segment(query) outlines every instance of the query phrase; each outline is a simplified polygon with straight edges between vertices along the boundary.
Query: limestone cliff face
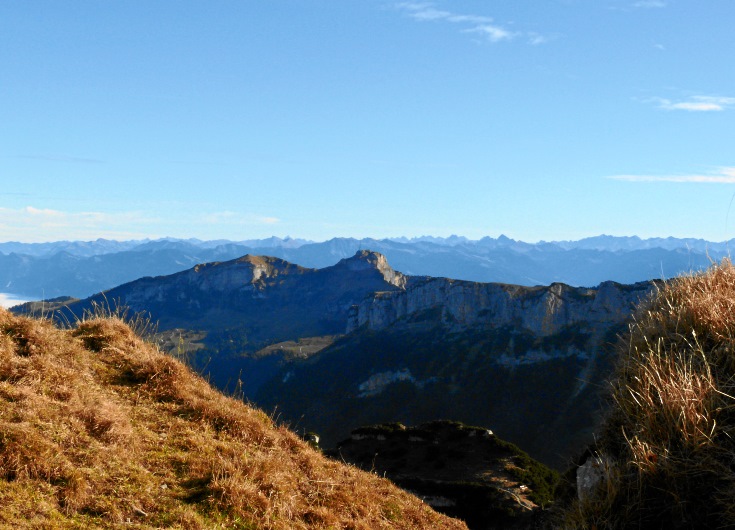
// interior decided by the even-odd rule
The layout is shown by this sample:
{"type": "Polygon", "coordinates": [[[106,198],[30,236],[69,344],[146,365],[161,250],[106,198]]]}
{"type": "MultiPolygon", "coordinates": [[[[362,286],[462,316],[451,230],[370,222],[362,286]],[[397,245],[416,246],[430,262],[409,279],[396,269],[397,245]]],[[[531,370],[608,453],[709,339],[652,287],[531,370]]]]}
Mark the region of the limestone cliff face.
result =
{"type": "Polygon", "coordinates": [[[621,285],[614,282],[605,282],[596,288],[575,288],[559,283],[543,287],[526,287],[502,284],[479,283],[439,278],[431,278],[401,290],[374,293],[353,307],[347,323],[347,333],[362,327],[372,330],[379,330],[402,321],[410,321],[412,317],[428,310],[441,310],[442,324],[451,329],[463,329],[469,327],[499,327],[512,325],[541,337],[557,334],[564,328],[577,324],[592,326],[624,321],[631,313],[633,305],[642,299],[654,287],[649,281],[631,285],[621,285]]]}

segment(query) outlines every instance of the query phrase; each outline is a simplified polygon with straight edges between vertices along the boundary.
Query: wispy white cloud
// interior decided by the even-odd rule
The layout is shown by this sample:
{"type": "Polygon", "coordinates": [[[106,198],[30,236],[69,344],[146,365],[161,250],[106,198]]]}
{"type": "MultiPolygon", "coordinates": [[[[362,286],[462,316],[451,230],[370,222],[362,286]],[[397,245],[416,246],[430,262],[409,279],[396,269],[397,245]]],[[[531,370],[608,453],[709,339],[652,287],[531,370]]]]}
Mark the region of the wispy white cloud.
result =
{"type": "Polygon", "coordinates": [[[272,226],[281,224],[281,219],[272,216],[232,211],[217,211],[191,215],[191,204],[182,210],[170,209],[153,213],[142,211],[107,212],[93,211],[72,212],[32,206],[14,209],[0,207],[0,241],[42,242],[64,240],[91,240],[99,238],[123,240],[153,238],[165,236],[211,238],[213,232],[218,237],[236,238],[245,231],[270,230],[272,226]]]}
{"type": "Polygon", "coordinates": [[[224,211],[207,213],[202,215],[201,220],[204,224],[221,225],[272,225],[280,222],[279,218],[248,213],[243,213],[226,210],[224,211]]]}
{"type": "Polygon", "coordinates": [[[550,36],[542,35],[538,33],[534,32],[528,32],[527,36],[529,44],[534,45],[540,45],[549,42],[555,38],[550,36]]]}
{"type": "Polygon", "coordinates": [[[642,0],[634,3],[632,5],[637,8],[661,8],[666,7],[666,2],[659,0],[642,0]]]}
{"type": "Polygon", "coordinates": [[[508,41],[525,36],[530,44],[537,45],[547,43],[550,39],[536,32],[523,32],[513,31],[507,27],[494,21],[492,17],[481,15],[456,13],[438,8],[432,2],[401,2],[396,4],[397,8],[406,12],[412,19],[423,22],[430,21],[438,21],[461,25],[464,27],[460,30],[464,33],[478,34],[488,41],[495,43],[503,41],[508,41]]]}
{"type": "Polygon", "coordinates": [[[665,182],[688,183],[723,184],[735,184],[735,167],[721,167],[711,173],[705,174],[673,175],[617,175],[605,177],[609,179],[632,182],[665,182]]]}
{"type": "Polygon", "coordinates": [[[516,34],[496,25],[488,24],[482,24],[462,31],[466,33],[474,33],[482,35],[492,42],[498,42],[504,40],[510,40],[516,37],[516,34]]]}
{"type": "Polygon", "coordinates": [[[665,98],[655,98],[648,100],[654,103],[660,108],[666,110],[681,110],[693,112],[700,112],[723,111],[731,107],[735,106],[735,97],[709,96],[693,96],[688,99],[677,101],[665,98]]]}
{"type": "Polygon", "coordinates": [[[449,11],[437,9],[431,3],[423,2],[403,2],[396,5],[400,8],[409,12],[409,16],[417,20],[427,21],[438,20],[443,20],[454,23],[484,24],[494,22],[491,17],[475,15],[466,15],[456,14],[449,11]]]}
{"type": "Polygon", "coordinates": [[[69,239],[94,239],[101,237],[112,239],[134,239],[148,236],[143,232],[154,219],[144,213],[132,211],[111,213],[90,211],[82,212],[69,212],[28,206],[20,209],[0,208],[0,240],[27,241],[51,241],[69,239]]]}
{"type": "Polygon", "coordinates": [[[18,210],[0,208],[0,213],[11,213],[11,215],[18,215],[25,221],[39,223],[43,226],[70,226],[74,225],[89,226],[111,226],[123,224],[127,225],[148,223],[152,220],[141,212],[134,211],[113,213],[88,211],[84,212],[66,212],[52,209],[36,208],[31,205],[18,210]]]}

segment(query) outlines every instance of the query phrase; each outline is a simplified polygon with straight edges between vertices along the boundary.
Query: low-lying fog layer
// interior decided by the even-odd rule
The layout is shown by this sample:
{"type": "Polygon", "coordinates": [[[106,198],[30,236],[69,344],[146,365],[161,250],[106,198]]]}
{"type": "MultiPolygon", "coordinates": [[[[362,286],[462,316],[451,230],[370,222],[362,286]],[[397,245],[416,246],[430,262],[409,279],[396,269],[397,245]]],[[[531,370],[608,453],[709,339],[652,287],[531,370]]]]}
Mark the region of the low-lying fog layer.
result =
{"type": "Polygon", "coordinates": [[[7,308],[30,301],[28,298],[22,298],[22,295],[19,295],[7,293],[0,293],[0,307],[7,308]]]}

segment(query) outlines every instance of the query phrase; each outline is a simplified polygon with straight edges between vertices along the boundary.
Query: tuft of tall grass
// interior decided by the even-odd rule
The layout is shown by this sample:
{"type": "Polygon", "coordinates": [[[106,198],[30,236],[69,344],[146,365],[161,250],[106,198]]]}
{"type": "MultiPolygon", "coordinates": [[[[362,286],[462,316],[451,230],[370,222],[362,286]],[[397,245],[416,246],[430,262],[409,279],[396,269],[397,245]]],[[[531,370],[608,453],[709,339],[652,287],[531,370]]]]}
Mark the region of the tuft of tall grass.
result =
{"type": "Polygon", "coordinates": [[[735,358],[735,267],[726,259],[702,273],[679,277],[662,285],[650,299],[639,307],[635,319],[621,345],[620,361],[612,387],[612,411],[598,442],[598,450],[613,459],[615,469],[589,500],[578,502],[566,514],[567,526],[587,528],[721,528],[735,526],[735,358]]]}
{"type": "Polygon", "coordinates": [[[120,300],[114,300],[111,304],[103,294],[103,301],[99,302],[92,300],[90,309],[85,309],[81,318],[77,319],[76,324],[89,320],[108,319],[116,320],[124,322],[135,334],[144,339],[152,339],[158,332],[158,322],[154,321],[151,314],[144,311],[136,312],[132,312],[129,306],[122,304],[120,300]]]}

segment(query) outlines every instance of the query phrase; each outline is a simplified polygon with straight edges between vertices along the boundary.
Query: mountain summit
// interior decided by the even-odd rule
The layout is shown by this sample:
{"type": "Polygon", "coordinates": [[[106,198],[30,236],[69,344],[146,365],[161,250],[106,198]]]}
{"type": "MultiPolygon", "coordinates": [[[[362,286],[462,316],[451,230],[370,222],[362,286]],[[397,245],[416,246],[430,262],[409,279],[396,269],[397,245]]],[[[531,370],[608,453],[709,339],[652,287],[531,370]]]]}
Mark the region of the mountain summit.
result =
{"type": "Polygon", "coordinates": [[[189,283],[198,285],[203,289],[211,289],[221,292],[246,289],[251,285],[264,287],[277,277],[302,274],[309,270],[281,259],[272,257],[246,255],[241,258],[222,263],[217,262],[197,265],[188,271],[182,273],[189,283]]]}
{"type": "Polygon", "coordinates": [[[389,264],[385,256],[381,253],[368,250],[359,250],[354,256],[340,260],[335,266],[335,271],[344,268],[352,272],[369,271],[377,271],[381,276],[383,280],[392,285],[401,289],[405,288],[409,278],[399,272],[395,271],[389,264]]]}

